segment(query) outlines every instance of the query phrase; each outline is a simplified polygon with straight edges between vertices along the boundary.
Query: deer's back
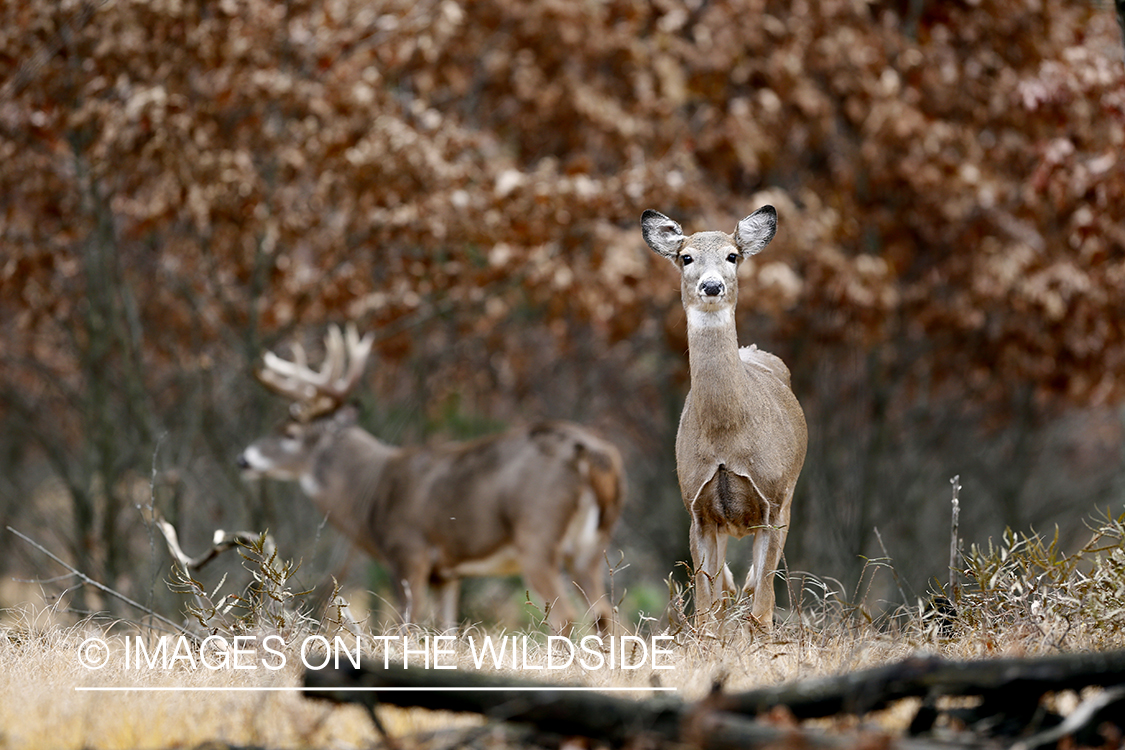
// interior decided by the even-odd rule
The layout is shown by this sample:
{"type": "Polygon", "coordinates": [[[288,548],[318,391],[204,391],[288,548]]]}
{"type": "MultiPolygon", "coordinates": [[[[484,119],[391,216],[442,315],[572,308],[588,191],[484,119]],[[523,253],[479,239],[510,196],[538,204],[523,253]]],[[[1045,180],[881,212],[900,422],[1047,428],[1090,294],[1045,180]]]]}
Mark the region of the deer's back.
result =
{"type": "MultiPolygon", "coordinates": [[[[580,493],[600,475],[597,466],[609,467],[616,478],[620,473],[620,459],[614,447],[586,430],[570,423],[548,422],[462,443],[403,449],[398,459],[389,466],[382,501],[384,515],[410,518],[418,540],[440,546],[450,560],[482,558],[511,543],[515,534],[532,533],[535,528],[562,529],[579,507],[580,493]]],[[[615,522],[618,508],[602,508],[602,524],[615,522]]],[[[401,529],[403,524],[388,524],[401,529]]]]}

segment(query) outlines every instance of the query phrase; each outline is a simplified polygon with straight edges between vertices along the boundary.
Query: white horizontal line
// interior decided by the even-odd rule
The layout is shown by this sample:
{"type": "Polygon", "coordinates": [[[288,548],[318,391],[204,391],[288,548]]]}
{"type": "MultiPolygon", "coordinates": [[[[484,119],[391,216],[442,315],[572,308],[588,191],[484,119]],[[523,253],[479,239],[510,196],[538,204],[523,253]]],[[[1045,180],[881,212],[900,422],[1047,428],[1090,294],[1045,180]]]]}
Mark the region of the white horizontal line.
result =
{"type": "Polygon", "coordinates": [[[286,687],[282,686],[262,687],[237,686],[229,687],[212,687],[190,686],[179,687],[163,686],[133,686],[115,687],[95,686],[93,687],[75,687],[74,691],[85,692],[295,692],[328,692],[332,691],[355,692],[621,692],[644,691],[678,691],[677,687],[601,687],[567,686],[552,687],[546,686],[514,687],[371,687],[367,686],[351,687],[286,687]]]}

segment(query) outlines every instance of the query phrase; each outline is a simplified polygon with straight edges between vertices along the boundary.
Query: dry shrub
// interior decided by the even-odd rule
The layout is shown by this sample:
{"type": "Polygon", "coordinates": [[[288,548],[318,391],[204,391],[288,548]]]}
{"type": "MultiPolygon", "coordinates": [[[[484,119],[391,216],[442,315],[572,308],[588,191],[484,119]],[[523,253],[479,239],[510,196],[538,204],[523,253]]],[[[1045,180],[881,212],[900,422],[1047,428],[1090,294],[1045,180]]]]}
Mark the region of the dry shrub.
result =
{"type": "Polygon", "coordinates": [[[1019,632],[1038,648],[1096,648],[1121,647],[1125,624],[1125,516],[1108,514],[1091,525],[1093,535],[1079,550],[1069,554],[1060,547],[1058,533],[1049,538],[1037,533],[1018,533],[1008,529],[998,544],[973,545],[965,560],[967,583],[956,598],[960,623],[978,637],[997,638],[1019,632]]]}

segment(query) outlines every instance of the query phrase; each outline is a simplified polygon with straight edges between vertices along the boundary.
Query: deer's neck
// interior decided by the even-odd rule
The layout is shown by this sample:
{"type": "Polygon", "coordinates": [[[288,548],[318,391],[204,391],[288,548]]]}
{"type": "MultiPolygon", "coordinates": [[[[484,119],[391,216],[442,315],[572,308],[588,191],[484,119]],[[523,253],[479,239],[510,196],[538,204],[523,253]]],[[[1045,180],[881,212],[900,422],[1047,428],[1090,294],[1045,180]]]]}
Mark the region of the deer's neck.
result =
{"type": "Polygon", "coordinates": [[[320,511],[326,514],[330,522],[347,536],[355,538],[364,536],[367,520],[371,515],[387,465],[402,450],[380,441],[368,432],[357,427],[352,427],[343,431],[336,442],[320,456],[309,475],[302,478],[302,485],[320,511]]]}
{"type": "Polygon", "coordinates": [[[738,422],[749,410],[750,395],[743,365],[739,356],[733,309],[725,308],[710,313],[688,308],[689,363],[693,406],[697,413],[711,414],[721,422],[738,422]]]}

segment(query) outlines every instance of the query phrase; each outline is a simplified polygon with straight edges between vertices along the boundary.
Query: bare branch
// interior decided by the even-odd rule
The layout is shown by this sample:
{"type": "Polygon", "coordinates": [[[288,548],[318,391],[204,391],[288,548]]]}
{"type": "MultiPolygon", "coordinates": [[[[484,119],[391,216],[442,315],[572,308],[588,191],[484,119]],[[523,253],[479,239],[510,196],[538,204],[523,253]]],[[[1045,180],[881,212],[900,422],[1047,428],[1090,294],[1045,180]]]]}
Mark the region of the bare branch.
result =
{"type": "Polygon", "coordinates": [[[952,491],[952,508],[949,577],[949,594],[956,601],[958,582],[958,571],[960,567],[959,510],[959,491],[961,487],[958,474],[951,479],[952,491]]]}
{"type": "Polygon", "coordinates": [[[8,525],[6,529],[32,546],[69,571],[85,585],[89,585],[110,596],[126,604],[183,634],[197,641],[196,635],[182,626],[161,615],[113,589],[91,578],[87,575],[69,564],[29,537],[8,525]]]}

